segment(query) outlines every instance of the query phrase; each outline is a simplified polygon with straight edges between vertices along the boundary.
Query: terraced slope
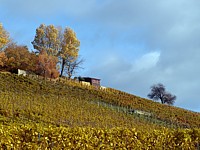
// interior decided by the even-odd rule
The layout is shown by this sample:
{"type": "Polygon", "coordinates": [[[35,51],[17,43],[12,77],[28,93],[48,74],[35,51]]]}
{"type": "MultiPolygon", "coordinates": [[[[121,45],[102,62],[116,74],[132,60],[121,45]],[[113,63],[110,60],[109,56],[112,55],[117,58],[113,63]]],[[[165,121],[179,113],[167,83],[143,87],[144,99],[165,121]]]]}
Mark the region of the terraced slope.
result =
{"type": "Polygon", "coordinates": [[[180,108],[172,106],[160,104],[161,103],[156,102],[133,95],[114,89],[110,88],[108,88],[101,90],[95,90],[97,89],[90,87],[92,86],[82,86],[78,83],[66,80],[67,81],[63,81],[66,85],[70,85],[74,87],[78,87],[83,89],[91,94],[95,95],[95,98],[93,99],[117,106],[124,107],[128,109],[129,110],[137,110],[145,112],[150,113],[152,118],[159,120],[168,124],[172,124],[176,126],[187,128],[197,127],[200,128],[200,113],[194,112],[180,108]]]}
{"type": "MultiPolygon", "coordinates": [[[[164,105],[145,99],[123,92],[113,89],[109,88],[102,90],[96,89],[91,86],[84,86],[79,83],[67,80],[62,80],[58,82],[45,81],[44,79],[25,77],[21,76],[13,75],[0,74],[0,85],[1,99],[5,99],[1,102],[1,113],[8,116],[16,114],[19,116],[25,116],[34,117],[34,115],[40,118],[46,118],[47,116],[41,114],[47,113],[49,117],[47,118],[55,118],[56,115],[60,117],[63,115],[67,117],[68,115],[72,118],[71,109],[73,112],[77,111],[76,115],[81,116],[85,114],[91,118],[92,113],[95,117],[104,112],[99,109],[106,109],[104,110],[109,111],[114,114],[111,116],[119,116],[113,113],[119,113],[102,106],[98,106],[93,103],[98,101],[113,105],[114,106],[125,107],[127,111],[132,110],[137,110],[149,113],[150,114],[149,119],[158,120],[165,123],[180,127],[188,127],[186,128],[195,127],[200,127],[200,113],[193,112],[172,106],[164,105]],[[63,111],[62,113],[58,113],[59,111],[63,111]],[[84,113],[88,111],[88,114],[84,113]],[[50,115],[48,114],[53,113],[50,115]]],[[[67,120],[64,116],[64,120],[60,119],[60,122],[65,123],[70,125],[69,121],[62,121],[67,120]]],[[[80,117],[76,118],[80,121],[80,117]]],[[[121,114],[125,115],[124,113],[120,113],[121,114]]],[[[131,117],[130,115],[126,115],[127,116],[131,117]]],[[[101,119],[98,121],[101,122],[101,119]]]]}
{"type": "Polygon", "coordinates": [[[179,108],[167,106],[113,89],[108,88],[103,90],[97,89],[91,86],[85,86],[73,81],[61,79],[57,82],[44,80],[37,78],[5,74],[0,74],[0,148],[3,149],[80,149],[93,149],[97,147],[100,149],[163,149],[197,149],[200,142],[200,129],[193,129],[195,127],[200,128],[200,114],[179,108]],[[145,112],[151,115],[136,114],[137,110],[139,112],[145,112]],[[186,127],[191,129],[176,129],[186,127]]]}
{"type": "Polygon", "coordinates": [[[141,127],[142,129],[151,127],[156,128],[161,128],[162,126],[158,124],[151,123],[141,117],[135,116],[120,112],[92,103],[95,100],[99,100],[100,97],[95,89],[88,89],[78,83],[72,82],[68,83],[55,83],[50,81],[46,81],[42,79],[34,79],[26,77],[14,75],[8,75],[0,74],[0,109],[1,121],[4,123],[12,121],[13,122],[32,122],[50,124],[60,126],[60,125],[68,127],[95,127],[102,128],[125,127],[141,127]]]}

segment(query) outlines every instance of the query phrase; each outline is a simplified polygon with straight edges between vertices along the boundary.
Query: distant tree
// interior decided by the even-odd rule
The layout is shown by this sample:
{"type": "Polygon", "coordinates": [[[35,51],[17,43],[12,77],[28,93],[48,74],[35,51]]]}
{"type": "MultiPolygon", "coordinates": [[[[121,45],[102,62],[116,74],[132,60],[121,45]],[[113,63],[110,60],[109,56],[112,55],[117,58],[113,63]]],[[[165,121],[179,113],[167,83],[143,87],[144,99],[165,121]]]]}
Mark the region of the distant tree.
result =
{"type": "Polygon", "coordinates": [[[0,22],[0,51],[2,51],[9,42],[10,40],[8,32],[4,29],[2,24],[0,22]]]}
{"type": "Polygon", "coordinates": [[[36,73],[45,77],[46,79],[46,77],[51,78],[57,78],[59,75],[59,73],[56,67],[57,67],[57,57],[53,56],[49,56],[46,52],[47,51],[41,51],[39,55],[38,56],[38,61],[37,66],[36,73]]]}
{"type": "Polygon", "coordinates": [[[5,66],[6,70],[11,71],[15,69],[32,70],[32,69],[36,67],[35,66],[34,62],[33,57],[34,54],[30,53],[27,46],[20,46],[14,43],[10,44],[9,45],[4,51],[5,55],[7,58],[6,62],[4,64],[4,68],[5,66]]]}
{"type": "Polygon", "coordinates": [[[36,30],[36,34],[34,40],[32,42],[34,49],[36,49],[39,54],[42,51],[47,51],[45,52],[49,55],[57,56],[57,54],[61,46],[60,43],[61,45],[60,37],[60,33],[59,29],[54,26],[55,25],[50,25],[46,26],[45,24],[41,24],[36,30]]]}
{"type": "Polygon", "coordinates": [[[83,63],[83,60],[76,60],[78,59],[78,55],[80,43],[81,42],[77,39],[76,34],[73,30],[69,28],[65,28],[65,29],[62,42],[62,47],[59,53],[59,57],[61,62],[61,71],[60,76],[62,77],[64,69],[66,68],[66,73],[68,76],[68,78],[72,78],[71,77],[76,69],[83,63]]]}
{"type": "Polygon", "coordinates": [[[158,101],[156,100],[160,100],[162,104],[166,104],[164,103],[171,105],[173,105],[176,99],[176,96],[169,93],[165,91],[165,89],[164,85],[159,83],[160,84],[153,85],[151,88],[151,92],[147,95],[149,98],[158,101]]]}

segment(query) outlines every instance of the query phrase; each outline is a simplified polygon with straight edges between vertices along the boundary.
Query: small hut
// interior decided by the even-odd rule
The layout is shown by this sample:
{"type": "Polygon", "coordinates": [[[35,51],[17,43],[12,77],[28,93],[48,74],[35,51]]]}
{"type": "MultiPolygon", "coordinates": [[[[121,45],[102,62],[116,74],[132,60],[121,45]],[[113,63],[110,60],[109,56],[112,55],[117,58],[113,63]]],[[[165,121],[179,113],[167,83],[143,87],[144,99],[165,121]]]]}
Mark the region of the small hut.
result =
{"type": "Polygon", "coordinates": [[[27,71],[19,69],[13,69],[9,72],[19,75],[26,76],[27,75],[27,71]]]}
{"type": "Polygon", "coordinates": [[[79,77],[79,81],[89,82],[91,86],[92,85],[96,87],[100,87],[100,79],[88,77],[79,77]]]}

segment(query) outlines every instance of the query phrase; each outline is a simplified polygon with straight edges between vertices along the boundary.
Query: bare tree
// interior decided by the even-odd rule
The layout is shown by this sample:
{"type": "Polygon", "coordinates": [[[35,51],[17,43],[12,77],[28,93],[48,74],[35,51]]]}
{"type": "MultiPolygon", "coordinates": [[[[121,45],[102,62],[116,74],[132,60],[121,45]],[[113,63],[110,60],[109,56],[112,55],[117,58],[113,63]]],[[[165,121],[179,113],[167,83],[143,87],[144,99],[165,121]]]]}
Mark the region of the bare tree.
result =
{"type": "Polygon", "coordinates": [[[176,99],[176,96],[171,94],[171,93],[166,92],[165,89],[164,85],[160,83],[159,84],[153,85],[151,88],[151,92],[147,95],[149,98],[157,101],[160,100],[162,104],[166,104],[164,103],[171,105],[173,105],[176,99]]]}
{"type": "Polygon", "coordinates": [[[78,59],[72,62],[68,61],[65,63],[65,72],[70,80],[71,78],[76,72],[74,71],[77,71],[79,69],[83,69],[81,66],[80,68],[81,64],[85,61],[82,59],[78,59]]]}

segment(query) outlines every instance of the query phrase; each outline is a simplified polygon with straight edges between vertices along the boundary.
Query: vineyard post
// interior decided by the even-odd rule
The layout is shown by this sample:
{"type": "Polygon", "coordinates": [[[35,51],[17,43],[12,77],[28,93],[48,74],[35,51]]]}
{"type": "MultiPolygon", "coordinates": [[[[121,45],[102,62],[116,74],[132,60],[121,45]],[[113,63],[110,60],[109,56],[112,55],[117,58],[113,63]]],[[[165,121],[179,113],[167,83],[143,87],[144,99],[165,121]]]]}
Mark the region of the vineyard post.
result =
{"type": "Polygon", "coordinates": [[[59,103],[60,97],[60,89],[58,92],[58,97],[57,95],[58,101],[59,103]]]}
{"type": "Polygon", "coordinates": [[[197,150],[200,150],[200,146],[198,141],[197,146],[197,150]]]}
{"type": "Polygon", "coordinates": [[[11,96],[12,106],[12,120],[14,123],[14,96],[12,92],[11,96]]]}
{"type": "Polygon", "coordinates": [[[38,144],[40,141],[40,133],[38,133],[38,144]]]}
{"type": "MultiPolygon", "coordinates": [[[[30,113],[32,111],[33,113],[32,108],[32,104],[34,101],[35,96],[33,95],[31,100],[30,98],[30,104],[29,109],[30,107],[30,113]]],[[[30,94],[31,96],[31,93],[30,94]]]]}

